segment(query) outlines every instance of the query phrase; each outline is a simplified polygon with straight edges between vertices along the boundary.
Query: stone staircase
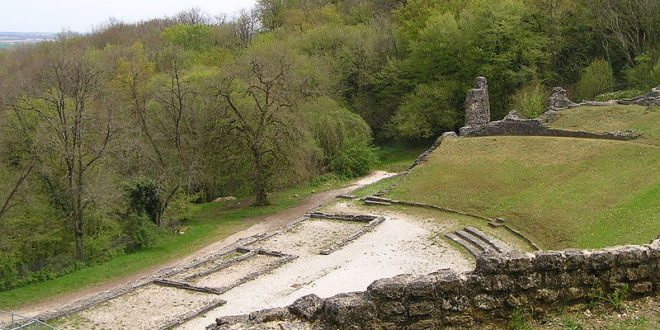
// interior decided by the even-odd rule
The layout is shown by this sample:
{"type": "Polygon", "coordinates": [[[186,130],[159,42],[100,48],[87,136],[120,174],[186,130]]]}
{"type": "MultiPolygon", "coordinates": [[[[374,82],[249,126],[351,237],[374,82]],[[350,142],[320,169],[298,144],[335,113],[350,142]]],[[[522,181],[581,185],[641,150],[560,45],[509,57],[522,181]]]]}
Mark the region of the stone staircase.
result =
{"type": "Polygon", "coordinates": [[[503,242],[496,238],[494,238],[473,227],[465,227],[464,229],[451,233],[445,234],[446,237],[467,249],[470,253],[476,257],[483,253],[505,253],[514,249],[503,242]]]}

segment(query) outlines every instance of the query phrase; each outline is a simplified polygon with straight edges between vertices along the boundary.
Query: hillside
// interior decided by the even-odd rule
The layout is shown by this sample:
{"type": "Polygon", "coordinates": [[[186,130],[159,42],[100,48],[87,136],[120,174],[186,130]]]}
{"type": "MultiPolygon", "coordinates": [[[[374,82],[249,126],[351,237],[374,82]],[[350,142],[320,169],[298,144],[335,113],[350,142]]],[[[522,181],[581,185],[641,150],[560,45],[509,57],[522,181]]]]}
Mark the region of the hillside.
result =
{"type": "Polygon", "coordinates": [[[504,217],[515,228],[527,234],[544,249],[579,248],[595,248],[619,244],[644,243],[657,236],[660,231],[660,148],[640,143],[568,138],[498,136],[494,137],[447,139],[431,156],[400,183],[387,197],[457,209],[491,217],[504,217]]]}

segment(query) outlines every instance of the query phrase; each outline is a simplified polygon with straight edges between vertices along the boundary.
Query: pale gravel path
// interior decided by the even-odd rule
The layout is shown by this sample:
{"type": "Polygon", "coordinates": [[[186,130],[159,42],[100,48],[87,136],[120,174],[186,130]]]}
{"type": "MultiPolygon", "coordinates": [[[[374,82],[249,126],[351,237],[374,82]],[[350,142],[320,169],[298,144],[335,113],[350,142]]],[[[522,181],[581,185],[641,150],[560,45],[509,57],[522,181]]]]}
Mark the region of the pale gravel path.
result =
{"type": "MultiPolygon", "coordinates": [[[[440,228],[430,224],[436,222],[389,212],[384,214],[387,219],[373,231],[364,235],[341,249],[329,255],[305,255],[259,278],[230,290],[221,296],[228,303],[182,325],[179,329],[202,329],[220,316],[243,314],[266,308],[286,306],[298,298],[307,294],[313,293],[323,297],[328,297],[339,293],[364,290],[375,280],[400,274],[427,274],[443,268],[451,268],[461,272],[473,268],[473,261],[465,258],[463,254],[440,241],[433,239],[440,228]]],[[[346,206],[344,211],[351,211],[346,206]]]]}

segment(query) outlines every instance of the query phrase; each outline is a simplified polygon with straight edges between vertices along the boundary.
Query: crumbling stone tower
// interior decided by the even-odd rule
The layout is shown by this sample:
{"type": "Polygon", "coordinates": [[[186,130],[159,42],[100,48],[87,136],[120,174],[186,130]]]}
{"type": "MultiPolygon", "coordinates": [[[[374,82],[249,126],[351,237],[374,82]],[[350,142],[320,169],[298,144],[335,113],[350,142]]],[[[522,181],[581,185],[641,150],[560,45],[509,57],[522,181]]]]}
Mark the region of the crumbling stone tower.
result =
{"type": "Polygon", "coordinates": [[[565,89],[561,87],[554,87],[551,95],[549,98],[549,102],[548,109],[553,111],[566,109],[577,106],[579,104],[574,103],[567,97],[567,93],[565,89]]]}
{"type": "Polygon", "coordinates": [[[466,97],[465,114],[465,125],[474,128],[486,125],[490,122],[490,108],[487,81],[485,77],[476,77],[474,88],[469,90],[466,97]]]}

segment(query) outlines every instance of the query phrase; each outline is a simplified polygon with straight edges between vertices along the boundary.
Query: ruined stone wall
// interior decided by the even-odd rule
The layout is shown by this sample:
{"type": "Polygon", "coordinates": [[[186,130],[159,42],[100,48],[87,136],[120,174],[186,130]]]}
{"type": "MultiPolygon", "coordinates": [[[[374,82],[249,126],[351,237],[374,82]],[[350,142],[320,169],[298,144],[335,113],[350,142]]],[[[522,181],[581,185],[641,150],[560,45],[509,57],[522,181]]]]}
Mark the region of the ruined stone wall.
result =
{"type": "Polygon", "coordinates": [[[633,131],[621,131],[601,133],[595,133],[580,131],[575,131],[550,128],[540,119],[521,119],[514,110],[502,120],[490,122],[487,125],[475,128],[461,128],[461,135],[464,136],[543,136],[567,137],[582,138],[603,139],[624,140],[633,140],[641,135],[633,131]]]}
{"type": "Polygon", "coordinates": [[[446,270],[424,276],[403,275],[376,281],[364,292],[347,293],[324,299],[311,295],[299,299],[291,306],[257,312],[243,316],[219,318],[215,327],[220,329],[237,327],[275,321],[297,322],[302,321],[309,322],[319,328],[384,329],[417,329],[440,328],[446,326],[473,326],[482,322],[506,322],[517,307],[539,311],[555,309],[561,306],[587,301],[596,295],[606,295],[617,291],[628,290],[630,298],[657,294],[660,283],[658,268],[660,256],[660,238],[647,245],[625,246],[594,250],[541,251],[530,254],[486,255],[478,258],[475,271],[463,273],[446,270]]]}

